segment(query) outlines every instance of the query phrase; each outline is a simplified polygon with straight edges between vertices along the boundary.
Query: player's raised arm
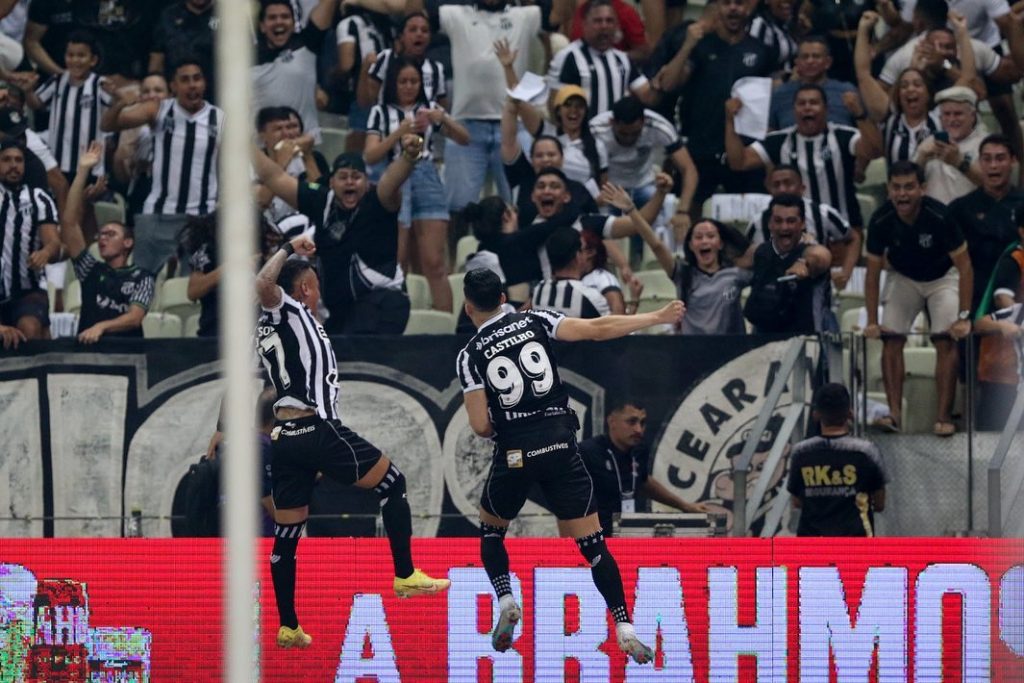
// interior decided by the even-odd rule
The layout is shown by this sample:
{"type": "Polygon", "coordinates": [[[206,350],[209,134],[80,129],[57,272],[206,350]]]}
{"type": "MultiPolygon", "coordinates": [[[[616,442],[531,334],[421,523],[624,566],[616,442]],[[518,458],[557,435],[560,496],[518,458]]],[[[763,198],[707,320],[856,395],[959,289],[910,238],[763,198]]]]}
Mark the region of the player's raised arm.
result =
{"type": "Polygon", "coordinates": [[[581,341],[585,340],[598,341],[618,338],[653,325],[666,324],[674,325],[681,320],[685,312],[685,305],[677,299],[656,311],[633,315],[611,315],[593,319],[565,318],[557,327],[556,338],[562,341],[581,341]]]}
{"type": "Polygon", "coordinates": [[[314,243],[308,236],[300,235],[288,242],[267,261],[257,275],[256,280],[256,287],[257,295],[261,305],[265,309],[275,309],[280,305],[282,298],[282,291],[277,282],[280,272],[289,256],[295,254],[306,257],[312,256],[317,251],[314,243]]]}

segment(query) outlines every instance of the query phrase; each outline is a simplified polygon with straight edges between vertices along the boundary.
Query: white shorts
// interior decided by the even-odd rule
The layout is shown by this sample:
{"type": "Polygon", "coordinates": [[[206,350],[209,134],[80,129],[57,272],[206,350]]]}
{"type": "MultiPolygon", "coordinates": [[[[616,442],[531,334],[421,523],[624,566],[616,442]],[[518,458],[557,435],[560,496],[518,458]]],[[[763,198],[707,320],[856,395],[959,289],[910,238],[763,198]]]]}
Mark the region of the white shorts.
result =
{"type": "Polygon", "coordinates": [[[911,279],[893,270],[888,271],[882,299],[883,308],[882,326],[896,333],[905,334],[910,332],[915,318],[923,310],[927,310],[931,334],[939,334],[947,331],[957,320],[959,309],[959,272],[953,267],[946,274],[935,280],[922,282],[911,279]]]}

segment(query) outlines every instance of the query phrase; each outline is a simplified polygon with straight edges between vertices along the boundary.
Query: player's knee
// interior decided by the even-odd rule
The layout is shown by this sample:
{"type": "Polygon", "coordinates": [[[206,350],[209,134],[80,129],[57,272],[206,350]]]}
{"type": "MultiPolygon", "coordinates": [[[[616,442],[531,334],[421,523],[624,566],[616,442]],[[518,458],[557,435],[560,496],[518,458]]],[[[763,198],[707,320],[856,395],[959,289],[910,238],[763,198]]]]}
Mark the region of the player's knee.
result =
{"type": "Polygon", "coordinates": [[[600,530],[589,535],[574,539],[582,555],[590,563],[591,567],[596,567],[604,558],[611,558],[604,540],[603,532],[600,530]]]}
{"type": "Polygon", "coordinates": [[[406,480],[404,475],[392,461],[384,475],[379,483],[373,489],[380,499],[382,505],[386,504],[392,497],[400,499],[404,499],[406,495],[406,480]]]}

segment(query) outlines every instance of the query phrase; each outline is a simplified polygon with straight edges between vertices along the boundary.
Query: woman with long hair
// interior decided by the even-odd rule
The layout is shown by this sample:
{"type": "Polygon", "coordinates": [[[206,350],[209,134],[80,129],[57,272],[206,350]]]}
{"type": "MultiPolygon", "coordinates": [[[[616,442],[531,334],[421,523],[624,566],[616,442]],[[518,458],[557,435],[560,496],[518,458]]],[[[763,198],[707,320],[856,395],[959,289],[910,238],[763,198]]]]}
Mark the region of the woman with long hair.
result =
{"type": "Polygon", "coordinates": [[[391,59],[393,72],[385,82],[382,103],[371,108],[364,154],[365,161],[370,165],[394,159],[401,151],[399,143],[404,134],[416,133],[424,139],[423,149],[411,175],[403,187],[403,200],[399,215],[399,263],[414,261],[428,282],[434,309],[452,312],[452,295],[447,276],[447,234],[449,219],[445,191],[430,152],[430,138],[433,133],[447,136],[455,142],[464,145],[470,141],[468,131],[435,102],[427,101],[424,95],[420,66],[404,56],[391,59]],[[415,242],[415,260],[410,258],[410,228],[415,242]]]}
{"type": "MultiPolygon", "coordinates": [[[[651,248],[663,270],[675,283],[678,297],[686,304],[687,311],[681,324],[681,333],[690,335],[745,334],[740,293],[752,280],[752,273],[745,266],[749,266],[748,241],[741,233],[714,219],[701,218],[687,231],[683,244],[684,258],[673,255],[638,212],[639,220],[633,219],[633,226],[651,248]]],[[[632,201],[626,191],[609,185],[604,193],[611,204],[621,209],[632,206],[632,201]]]]}

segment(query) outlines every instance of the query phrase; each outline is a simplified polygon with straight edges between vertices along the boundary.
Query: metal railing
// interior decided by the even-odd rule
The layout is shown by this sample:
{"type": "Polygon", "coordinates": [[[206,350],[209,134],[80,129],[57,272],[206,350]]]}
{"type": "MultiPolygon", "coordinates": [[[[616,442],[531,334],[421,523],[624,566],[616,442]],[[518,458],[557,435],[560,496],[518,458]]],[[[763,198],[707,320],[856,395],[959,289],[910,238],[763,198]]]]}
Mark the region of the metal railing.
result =
{"type": "MultiPolygon", "coordinates": [[[[750,530],[748,507],[756,509],[768,489],[771,477],[767,474],[775,471],[786,452],[786,445],[800,439],[804,432],[804,420],[807,379],[810,371],[810,360],[806,354],[808,342],[819,342],[818,337],[795,337],[790,341],[778,371],[773,380],[761,410],[748,436],[741,453],[733,463],[733,515],[732,536],[746,537],[750,530]],[[792,403],[786,411],[784,419],[762,468],[765,476],[759,477],[749,498],[747,492],[748,475],[755,452],[786,388],[791,383],[792,403]]],[[[776,497],[766,516],[761,536],[773,536],[780,523],[788,500],[787,494],[776,497]]]]}
{"type": "MultiPolygon", "coordinates": [[[[1003,531],[1003,520],[1008,514],[1013,501],[1012,495],[1004,506],[1002,494],[1003,472],[1010,446],[1019,429],[1024,412],[1024,391],[1019,391],[1017,395],[1007,423],[1002,432],[987,470],[988,500],[988,536],[994,538],[1002,537],[1003,531]]],[[[1024,468],[1018,468],[1018,472],[1009,486],[1010,491],[1019,491],[1024,481],[1024,468]]]]}

